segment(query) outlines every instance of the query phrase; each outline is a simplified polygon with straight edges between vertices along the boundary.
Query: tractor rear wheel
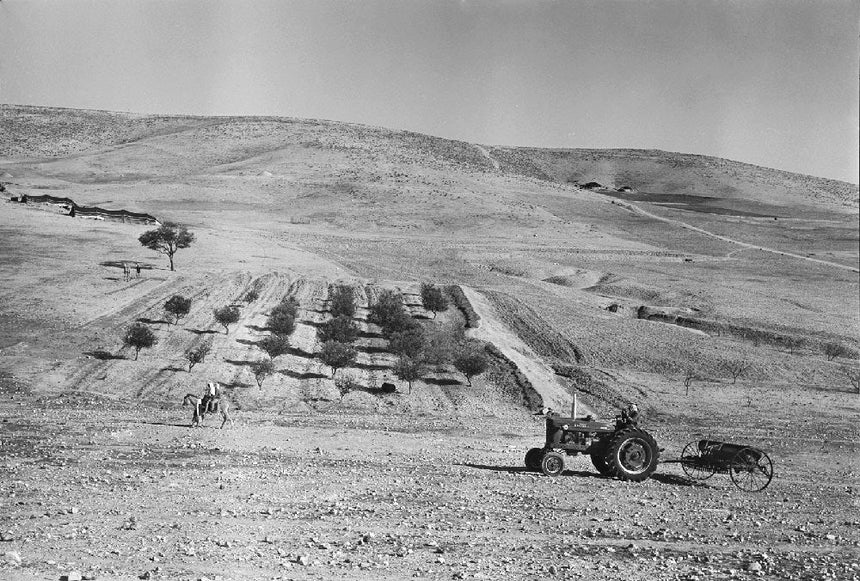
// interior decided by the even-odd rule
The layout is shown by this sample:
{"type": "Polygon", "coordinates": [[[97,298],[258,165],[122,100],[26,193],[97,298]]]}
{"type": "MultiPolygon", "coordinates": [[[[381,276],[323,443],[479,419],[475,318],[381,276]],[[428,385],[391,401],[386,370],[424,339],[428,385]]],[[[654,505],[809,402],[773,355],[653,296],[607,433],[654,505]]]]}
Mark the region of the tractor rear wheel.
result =
{"type": "Polygon", "coordinates": [[[657,468],[659,451],[656,441],[650,434],[638,428],[626,428],[619,431],[610,437],[603,460],[607,467],[608,475],[616,477],[621,480],[638,482],[646,480],[657,468]]]}
{"type": "Polygon", "coordinates": [[[564,470],[564,457],[560,454],[556,452],[548,452],[542,457],[540,469],[546,476],[559,476],[564,470]]]}
{"type": "Polygon", "coordinates": [[[537,471],[541,470],[541,464],[545,450],[541,448],[533,448],[528,450],[525,456],[525,466],[532,471],[537,471]]]}

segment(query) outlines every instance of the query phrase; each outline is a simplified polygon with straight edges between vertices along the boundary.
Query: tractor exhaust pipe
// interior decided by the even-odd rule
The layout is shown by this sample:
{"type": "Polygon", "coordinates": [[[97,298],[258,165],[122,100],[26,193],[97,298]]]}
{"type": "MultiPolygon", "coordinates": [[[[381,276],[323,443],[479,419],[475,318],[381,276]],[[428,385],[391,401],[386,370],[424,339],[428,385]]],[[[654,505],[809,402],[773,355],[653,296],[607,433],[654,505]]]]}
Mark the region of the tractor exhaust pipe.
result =
{"type": "Polygon", "coordinates": [[[577,394],[573,394],[573,400],[571,408],[571,417],[575,420],[577,417],[577,411],[578,405],[577,398],[577,394]]]}

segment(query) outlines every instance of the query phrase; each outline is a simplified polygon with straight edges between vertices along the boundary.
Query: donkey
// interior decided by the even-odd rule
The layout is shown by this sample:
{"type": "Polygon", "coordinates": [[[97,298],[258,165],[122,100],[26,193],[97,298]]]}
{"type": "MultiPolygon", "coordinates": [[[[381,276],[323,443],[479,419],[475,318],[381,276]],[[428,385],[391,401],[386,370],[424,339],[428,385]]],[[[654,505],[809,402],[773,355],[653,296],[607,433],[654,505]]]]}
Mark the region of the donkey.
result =
{"type": "MultiPolygon", "coordinates": [[[[206,410],[202,404],[202,398],[190,393],[183,398],[183,405],[192,405],[194,408],[192,419],[191,427],[200,427],[202,421],[205,417],[206,410]]],[[[233,419],[229,416],[229,401],[222,396],[217,401],[215,411],[220,413],[222,418],[222,423],[220,428],[221,430],[229,419],[232,428],[234,425],[233,419]]]]}

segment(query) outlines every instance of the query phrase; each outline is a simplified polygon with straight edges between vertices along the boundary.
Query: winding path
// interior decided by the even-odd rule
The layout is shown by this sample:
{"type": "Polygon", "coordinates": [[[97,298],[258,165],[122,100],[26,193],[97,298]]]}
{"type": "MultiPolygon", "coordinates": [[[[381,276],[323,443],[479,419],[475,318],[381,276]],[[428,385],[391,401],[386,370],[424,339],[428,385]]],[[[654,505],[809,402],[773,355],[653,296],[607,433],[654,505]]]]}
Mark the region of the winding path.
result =
{"type": "Polygon", "coordinates": [[[616,203],[630,210],[650,218],[681,227],[723,241],[737,245],[747,249],[751,249],[804,260],[858,273],[860,273],[860,269],[846,265],[810,257],[789,252],[747,243],[714,233],[681,221],[657,215],[647,211],[636,205],[628,202],[618,202],[616,199],[616,203]]]}

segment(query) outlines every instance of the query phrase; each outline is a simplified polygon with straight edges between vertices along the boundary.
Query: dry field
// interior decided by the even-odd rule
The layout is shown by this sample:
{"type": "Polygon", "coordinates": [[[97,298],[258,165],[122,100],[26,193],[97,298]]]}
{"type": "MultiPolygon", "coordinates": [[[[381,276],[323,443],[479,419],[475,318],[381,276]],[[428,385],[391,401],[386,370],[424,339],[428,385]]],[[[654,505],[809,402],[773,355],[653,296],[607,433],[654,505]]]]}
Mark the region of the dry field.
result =
{"type": "MultiPolygon", "coordinates": [[[[146,226],[70,218],[47,206],[0,203],[0,579],[54,579],[77,572],[94,579],[736,579],[860,579],[859,397],[845,373],[858,367],[854,358],[826,359],[821,350],[829,341],[860,348],[857,186],[714,159],[659,152],[554,152],[473,145],[383,129],[319,121],[263,118],[170,118],[0,106],[0,180],[12,195],[49,193],[87,205],[143,212],[188,225],[197,241],[176,254],[176,270],[136,241],[146,226]],[[761,446],[775,459],[776,478],[764,493],[743,493],[721,474],[700,485],[666,462],[648,482],[629,485],[599,477],[585,458],[571,458],[565,475],[555,479],[524,471],[521,456],[542,439],[543,425],[522,375],[554,406],[564,405],[571,389],[604,416],[635,400],[668,459],[676,458],[693,433],[761,446]],[[482,319],[472,335],[494,342],[521,373],[500,358],[470,386],[453,368],[387,394],[377,388],[391,377],[391,357],[364,319],[368,302],[382,288],[400,288],[414,304],[420,281],[462,285],[482,319]],[[338,282],[355,287],[363,336],[358,365],[348,370],[362,386],[342,399],[316,353],[315,327],[326,318],[327,285],[338,282]],[[276,359],[278,372],[258,388],[246,364],[263,357],[256,345],[269,310],[287,293],[300,299],[299,321],[290,352],[276,359]],[[237,409],[234,427],[217,430],[214,418],[194,430],[180,398],[213,380],[225,384],[237,409]],[[671,205],[583,190],[572,181],[705,198],[671,205]],[[136,320],[148,321],[160,342],[136,359],[121,347],[121,331],[136,320]],[[260,294],[227,333],[213,321],[212,309],[240,301],[252,288],[260,294]],[[163,324],[162,304],[176,292],[192,298],[192,312],[176,326],[163,324]],[[206,341],[212,353],[189,373],[182,353],[206,341]],[[141,261],[143,277],[124,282],[118,263],[141,261]],[[747,369],[735,379],[728,370],[738,363],[747,369]]],[[[453,307],[439,317],[442,322],[463,319],[453,307]]]]}

